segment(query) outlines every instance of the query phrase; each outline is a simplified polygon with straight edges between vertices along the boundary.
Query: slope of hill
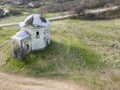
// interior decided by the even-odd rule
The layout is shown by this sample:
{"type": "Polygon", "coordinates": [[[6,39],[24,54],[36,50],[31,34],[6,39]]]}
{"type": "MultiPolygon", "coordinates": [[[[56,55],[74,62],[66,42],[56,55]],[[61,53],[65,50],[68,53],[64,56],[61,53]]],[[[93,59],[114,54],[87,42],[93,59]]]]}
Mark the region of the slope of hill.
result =
{"type": "Polygon", "coordinates": [[[120,31],[119,33],[120,27],[120,23],[119,21],[120,19],[112,20],[91,21],[67,19],[68,20],[56,21],[51,23],[52,27],[51,28],[51,43],[49,47],[48,47],[44,50],[36,52],[30,53],[23,61],[12,58],[10,54],[10,47],[9,38],[13,35],[19,30],[19,26],[4,27],[0,28],[0,62],[6,62],[1,65],[1,70],[13,73],[31,76],[44,77],[48,78],[61,79],[65,79],[74,80],[79,83],[81,83],[91,88],[91,89],[106,90],[112,89],[119,90],[120,86],[119,87],[120,81],[120,57],[119,59],[120,53],[120,41],[119,43],[120,37],[119,39],[120,31]]]}

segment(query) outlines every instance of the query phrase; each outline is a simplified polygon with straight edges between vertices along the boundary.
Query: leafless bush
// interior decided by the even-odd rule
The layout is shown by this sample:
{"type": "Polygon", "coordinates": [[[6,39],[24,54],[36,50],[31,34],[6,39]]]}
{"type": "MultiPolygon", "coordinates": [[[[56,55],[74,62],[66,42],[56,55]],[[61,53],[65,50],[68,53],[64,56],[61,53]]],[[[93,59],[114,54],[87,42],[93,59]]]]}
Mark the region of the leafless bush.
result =
{"type": "MultiPolygon", "coordinates": [[[[62,4],[74,2],[74,3],[78,3],[78,4],[83,6],[87,8],[91,8],[102,7],[106,5],[107,4],[120,5],[120,0],[52,0],[53,2],[57,4],[61,4],[62,1],[62,4]]],[[[69,5],[70,5],[70,4],[69,3],[69,5]]],[[[73,6],[73,8],[74,8],[74,7],[73,6]]]]}
{"type": "Polygon", "coordinates": [[[76,6],[75,13],[79,15],[79,16],[84,14],[85,12],[85,8],[82,6],[78,6],[77,8],[76,6]]]}
{"type": "Polygon", "coordinates": [[[40,11],[43,12],[43,11],[46,12],[59,12],[70,11],[74,11],[76,8],[76,6],[80,5],[76,2],[72,1],[68,2],[67,2],[60,4],[61,3],[57,4],[59,3],[55,4],[57,3],[53,3],[49,5],[47,5],[43,7],[41,7],[40,11]],[[79,5],[77,5],[77,4],[78,4],[79,5]]]}
{"type": "Polygon", "coordinates": [[[118,5],[120,5],[120,0],[81,0],[84,1],[83,6],[87,8],[94,8],[103,7],[107,4],[118,5]]]}
{"type": "Polygon", "coordinates": [[[10,10],[10,14],[13,15],[19,15],[23,13],[19,10],[10,10]]]}
{"type": "Polygon", "coordinates": [[[102,12],[98,12],[92,13],[93,12],[85,14],[85,16],[84,17],[88,19],[94,19],[92,20],[97,19],[108,19],[119,18],[120,16],[120,7],[119,7],[115,9],[110,9],[102,12]]]}
{"type": "MultiPolygon", "coordinates": [[[[41,7],[40,12],[42,14],[44,14],[50,12],[50,13],[55,12],[61,12],[61,13],[65,11],[67,11],[71,14],[72,13],[73,15],[73,13],[77,14],[81,15],[79,14],[84,14],[85,9],[97,8],[104,7],[104,8],[111,7],[115,5],[120,5],[120,0],[51,0],[54,2],[50,4],[48,4],[45,6],[41,7]]],[[[99,17],[103,18],[104,16],[104,15],[108,16],[107,15],[109,16],[109,14],[106,14],[98,16],[99,15],[90,14],[86,17],[92,18],[93,17],[99,17]]]]}
{"type": "Polygon", "coordinates": [[[4,17],[4,10],[2,9],[0,9],[0,18],[4,17]]]}

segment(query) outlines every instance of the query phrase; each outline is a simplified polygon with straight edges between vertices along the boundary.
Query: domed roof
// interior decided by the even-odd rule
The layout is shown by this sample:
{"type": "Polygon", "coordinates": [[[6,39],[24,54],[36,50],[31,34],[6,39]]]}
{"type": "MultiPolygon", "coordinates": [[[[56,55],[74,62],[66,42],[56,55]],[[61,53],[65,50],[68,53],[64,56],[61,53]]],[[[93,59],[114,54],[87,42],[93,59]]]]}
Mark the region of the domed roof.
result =
{"type": "Polygon", "coordinates": [[[16,33],[17,34],[10,38],[14,39],[12,38],[17,39],[21,40],[26,38],[30,36],[29,35],[27,32],[23,31],[20,31],[16,33]]]}
{"type": "Polygon", "coordinates": [[[33,15],[29,15],[24,21],[20,23],[20,27],[32,26],[35,27],[45,26],[49,25],[49,21],[42,17],[40,16],[42,15],[36,14],[31,14],[33,15]]]}

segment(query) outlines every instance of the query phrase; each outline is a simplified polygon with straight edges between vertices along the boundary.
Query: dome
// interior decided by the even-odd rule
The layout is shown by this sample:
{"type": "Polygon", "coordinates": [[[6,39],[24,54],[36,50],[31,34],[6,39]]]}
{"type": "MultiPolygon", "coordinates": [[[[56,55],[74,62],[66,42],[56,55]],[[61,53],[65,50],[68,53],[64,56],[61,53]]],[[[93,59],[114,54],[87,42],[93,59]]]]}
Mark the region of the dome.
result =
{"type": "Polygon", "coordinates": [[[42,15],[37,14],[34,14],[30,15],[27,17],[26,18],[23,22],[20,23],[20,27],[32,26],[35,27],[45,26],[49,25],[49,21],[42,17],[40,16],[42,15]]]}

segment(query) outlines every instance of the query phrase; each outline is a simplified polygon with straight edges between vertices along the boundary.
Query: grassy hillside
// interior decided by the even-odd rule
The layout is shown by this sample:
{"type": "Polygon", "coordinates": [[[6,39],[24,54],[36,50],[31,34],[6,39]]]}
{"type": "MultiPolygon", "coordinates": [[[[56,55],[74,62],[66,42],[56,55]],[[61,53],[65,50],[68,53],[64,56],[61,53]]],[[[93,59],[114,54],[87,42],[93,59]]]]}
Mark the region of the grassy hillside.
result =
{"type": "MultiPolygon", "coordinates": [[[[0,24],[6,23],[10,23],[19,22],[23,21],[26,17],[26,16],[30,15],[30,13],[26,11],[22,13],[24,14],[23,15],[13,16],[6,17],[4,18],[0,18],[0,24]],[[11,22],[11,21],[12,21],[13,22],[11,22]]],[[[62,15],[60,14],[62,13],[45,13],[47,14],[43,14],[43,17],[48,18],[56,17],[62,15]]],[[[67,12],[63,12],[62,14],[64,15],[67,15],[69,13],[67,12]]],[[[34,10],[33,9],[33,11],[34,11],[34,10]]]]}
{"type": "Polygon", "coordinates": [[[9,38],[16,33],[19,29],[19,26],[5,27],[0,28],[0,62],[1,70],[7,71],[7,72],[32,76],[43,77],[61,79],[66,79],[73,80],[77,82],[85,85],[89,87],[93,90],[93,89],[97,90],[108,90],[110,89],[115,90],[119,90],[120,86],[120,57],[119,59],[120,53],[120,36],[119,38],[120,32],[120,24],[119,19],[114,20],[98,21],[90,21],[80,20],[66,19],[68,20],[56,21],[51,23],[51,44],[44,50],[30,53],[23,61],[12,58],[10,54],[10,47],[9,38]]]}

